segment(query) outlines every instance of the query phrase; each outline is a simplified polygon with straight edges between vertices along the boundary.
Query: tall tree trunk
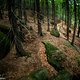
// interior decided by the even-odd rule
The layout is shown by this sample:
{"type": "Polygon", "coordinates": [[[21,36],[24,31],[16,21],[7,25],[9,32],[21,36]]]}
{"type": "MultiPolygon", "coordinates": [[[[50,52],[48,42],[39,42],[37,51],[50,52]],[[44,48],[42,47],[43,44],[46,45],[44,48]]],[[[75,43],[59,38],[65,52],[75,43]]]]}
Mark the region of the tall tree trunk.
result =
{"type": "Polygon", "coordinates": [[[0,19],[3,19],[2,12],[0,9],[0,19]]]}
{"type": "Polygon", "coordinates": [[[80,20],[79,18],[78,29],[78,33],[77,34],[79,38],[80,35],[80,20]]]}
{"type": "Polygon", "coordinates": [[[69,8],[69,0],[66,0],[66,4],[67,16],[67,40],[69,40],[69,33],[70,23],[70,19],[69,8]]]}
{"type": "Polygon", "coordinates": [[[20,19],[22,19],[23,13],[23,7],[22,9],[23,3],[22,5],[23,1],[22,3],[23,0],[18,0],[19,4],[18,2],[19,6],[18,13],[20,19]]]}
{"type": "Polygon", "coordinates": [[[54,20],[54,28],[56,31],[57,27],[56,19],[55,10],[55,2],[56,1],[52,0],[52,20],[54,20]]]}
{"type": "MultiPolygon", "coordinates": [[[[18,5],[19,3],[18,10],[18,15],[20,20],[23,21],[23,0],[18,0],[18,5]]],[[[24,38],[22,28],[23,28],[21,24],[22,24],[22,21],[19,25],[19,29],[21,37],[21,40],[24,41],[24,38]]]]}
{"type": "Polygon", "coordinates": [[[74,44],[76,32],[77,22],[76,23],[77,19],[76,8],[76,0],[74,0],[74,19],[75,17],[74,24],[74,30],[73,34],[72,43],[71,42],[72,46],[74,44]]]}
{"type": "Polygon", "coordinates": [[[44,22],[44,0],[41,0],[41,10],[43,22],[44,22]]]}
{"type": "Polygon", "coordinates": [[[17,55],[22,56],[23,56],[24,50],[22,46],[21,41],[19,37],[20,34],[19,31],[17,23],[17,20],[15,16],[15,0],[8,0],[8,6],[9,6],[11,10],[8,11],[9,14],[10,12],[10,16],[9,16],[11,21],[12,29],[12,30],[14,37],[14,42],[16,49],[17,55]]]}
{"type": "Polygon", "coordinates": [[[42,35],[42,29],[41,24],[41,20],[40,7],[40,0],[36,0],[36,6],[37,12],[37,16],[38,28],[38,33],[41,37],[42,35]]]}
{"type": "Polygon", "coordinates": [[[11,3],[12,5],[11,0],[7,0],[8,11],[8,15],[10,23],[11,23],[11,3]]]}
{"type": "Polygon", "coordinates": [[[80,32],[80,15],[79,17],[80,13],[80,5],[78,5],[78,31],[77,35],[79,38],[80,32]]]}
{"type": "Polygon", "coordinates": [[[35,17],[36,11],[35,13],[36,7],[36,1],[34,0],[33,5],[33,13],[34,19],[34,23],[36,23],[35,17]]]}
{"type": "Polygon", "coordinates": [[[27,18],[26,7],[26,1],[24,0],[23,3],[23,11],[25,23],[27,26],[27,18]]]}
{"type": "Polygon", "coordinates": [[[47,15],[47,19],[48,27],[47,31],[50,31],[50,27],[49,18],[49,7],[48,0],[46,0],[46,5],[47,15]]]}

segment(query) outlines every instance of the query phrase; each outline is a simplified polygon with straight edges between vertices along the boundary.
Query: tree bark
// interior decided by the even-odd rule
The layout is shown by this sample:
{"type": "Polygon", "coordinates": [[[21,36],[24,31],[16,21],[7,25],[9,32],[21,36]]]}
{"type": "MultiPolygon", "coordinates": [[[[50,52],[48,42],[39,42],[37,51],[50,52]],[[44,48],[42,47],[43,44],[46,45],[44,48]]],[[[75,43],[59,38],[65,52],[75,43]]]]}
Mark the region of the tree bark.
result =
{"type": "Polygon", "coordinates": [[[37,13],[37,17],[38,29],[38,33],[41,37],[42,35],[42,29],[41,24],[41,20],[40,7],[40,0],[36,0],[36,5],[37,13]]]}
{"type": "Polygon", "coordinates": [[[57,27],[56,19],[55,10],[55,2],[56,1],[52,0],[52,20],[54,20],[54,28],[56,31],[57,27]]]}
{"type": "Polygon", "coordinates": [[[49,7],[48,0],[46,0],[46,5],[47,15],[47,19],[48,27],[47,31],[50,31],[50,27],[49,18],[49,7]]]}
{"type": "Polygon", "coordinates": [[[77,19],[76,8],[76,0],[74,0],[74,19],[75,17],[74,24],[74,30],[73,34],[72,43],[71,42],[72,46],[74,44],[76,32],[77,22],[76,23],[77,19]]]}
{"type": "Polygon", "coordinates": [[[66,4],[67,16],[67,40],[69,40],[69,33],[70,23],[70,19],[69,8],[69,0],[66,0],[66,4]]]}
{"type": "Polygon", "coordinates": [[[80,13],[80,5],[78,5],[78,31],[77,35],[79,38],[80,32],[80,15],[79,17],[80,13]]]}

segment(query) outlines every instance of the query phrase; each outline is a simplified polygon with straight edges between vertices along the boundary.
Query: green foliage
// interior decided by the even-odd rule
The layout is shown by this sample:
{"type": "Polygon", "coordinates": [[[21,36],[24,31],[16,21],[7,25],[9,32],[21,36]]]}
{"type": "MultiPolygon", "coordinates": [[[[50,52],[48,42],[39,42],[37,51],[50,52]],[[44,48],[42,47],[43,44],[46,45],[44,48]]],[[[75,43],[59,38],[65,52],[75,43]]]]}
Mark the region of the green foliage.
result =
{"type": "Polygon", "coordinates": [[[50,32],[50,34],[56,37],[60,37],[60,34],[58,30],[52,29],[50,32]]]}
{"type": "Polygon", "coordinates": [[[50,64],[58,71],[62,69],[63,69],[62,64],[62,63],[65,59],[66,57],[64,53],[62,52],[56,47],[47,41],[42,42],[44,43],[46,50],[47,57],[49,64],[50,64]]]}
{"type": "Polygon", "coordinates": [[[30,74],[30,76],[31,76],[33,80],[48,80],[48,72],[46,68],[42,68],[39,70],[35,71],[30,74]]]}
{"type": "Polygon", "coordinates": [[[72,76],[68,71],[64,70],[63,70],[61,71],[60,71],[56,77],[51,80],[72,80],[72,76]]]}

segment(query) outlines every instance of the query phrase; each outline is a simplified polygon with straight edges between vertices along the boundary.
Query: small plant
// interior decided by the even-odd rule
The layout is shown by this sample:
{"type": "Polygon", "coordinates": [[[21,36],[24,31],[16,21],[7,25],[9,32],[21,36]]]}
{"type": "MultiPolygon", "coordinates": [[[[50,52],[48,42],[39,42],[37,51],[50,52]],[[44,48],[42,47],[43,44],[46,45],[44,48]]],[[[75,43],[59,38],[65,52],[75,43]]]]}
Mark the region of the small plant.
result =
{"type": "Polygon", "coordinates": [[[72,76],[71,73],[67,72],[69,71],[63,70],[59,72],[57,76],[50,80],[72,80],[72,76]]]}
{"type": "Polygon", "coordinates": [[[33,80],[48,80],[48,72],[46,68],[42,68],[38,70],[31,73],[30,76],[31,76],[33,80]]]}
{"type": "Polygon", "coordinates": [[[56,29],[52,29],[50,32],[50,34],[56,37],[60,37],[60,34],[58,30],[56,29]]]}

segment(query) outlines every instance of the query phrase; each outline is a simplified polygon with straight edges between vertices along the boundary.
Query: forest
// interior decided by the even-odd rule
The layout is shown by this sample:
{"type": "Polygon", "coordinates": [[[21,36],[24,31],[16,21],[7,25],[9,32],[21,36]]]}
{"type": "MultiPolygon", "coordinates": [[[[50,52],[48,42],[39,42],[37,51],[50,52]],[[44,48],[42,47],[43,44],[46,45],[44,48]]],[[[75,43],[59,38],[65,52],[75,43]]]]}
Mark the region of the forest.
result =
{"type": "Polygon", "coordinates": [[[80,0],[0,0],[0,80],[80,80],[80,0]]]}

